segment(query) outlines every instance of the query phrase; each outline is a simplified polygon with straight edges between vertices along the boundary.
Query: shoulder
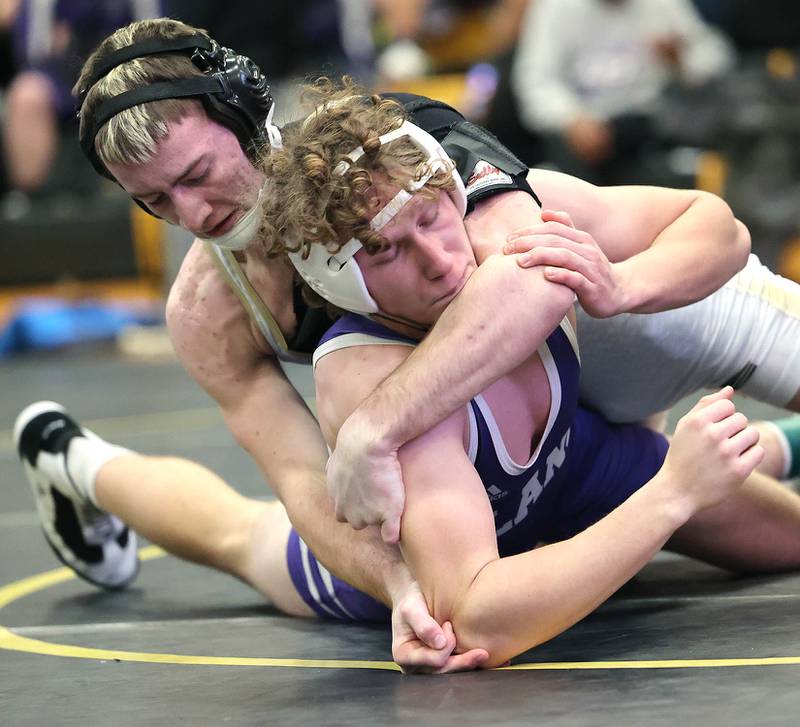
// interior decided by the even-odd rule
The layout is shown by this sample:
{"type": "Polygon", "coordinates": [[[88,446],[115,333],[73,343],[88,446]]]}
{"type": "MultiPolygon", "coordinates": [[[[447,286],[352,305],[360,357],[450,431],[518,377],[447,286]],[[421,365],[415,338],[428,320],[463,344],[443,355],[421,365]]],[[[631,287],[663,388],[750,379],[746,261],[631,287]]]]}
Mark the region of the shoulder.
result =
{"type": "Polygon", "coordinates": [[[167,301],[167,311],[168,325],[172,321],[180,323],[188,316],[212,305],[218,296],[223,294],[227,289],[227,285],[217,270],[210,254],[202,242],[195,240],[185,257],[169,293],[167,301]]]}
{"type": "MultiPolygon", "coordinates": [[[[390,343],[380,344],[372,343],[345,347],[335,350],[320,359],[314,369],[314,378],[317,396],[317,410],[321,426],[327,437],[332,433],[338,432],[345,419],[377,388],[379,384],[407,359],[413,350],[412,346],[390,343]]],[[[329,441],[335,440],[335,435],[329,441]]]]}
{"type": "Polygon", "coordinates": [[[381,95],[396,101],[402,105],[412,122],[426,131],[440,142],[455,124],[464,120],[463,115],[454,108],[443,102],[423,96],[407,93],[386,93],[381,95]]]}
{"type": "Polygon", "coordinates": [[[187,370],[204,388],[209,389],[212,382],[240,376],[245,369],[251,369],[257,361],[266,355],[256,342],[247,313],[236,296],[222,277],[204,244],[197,240],[187,254],[169,294],[166,309],[166,321],[172,343],[181,362],[187,370]]]}

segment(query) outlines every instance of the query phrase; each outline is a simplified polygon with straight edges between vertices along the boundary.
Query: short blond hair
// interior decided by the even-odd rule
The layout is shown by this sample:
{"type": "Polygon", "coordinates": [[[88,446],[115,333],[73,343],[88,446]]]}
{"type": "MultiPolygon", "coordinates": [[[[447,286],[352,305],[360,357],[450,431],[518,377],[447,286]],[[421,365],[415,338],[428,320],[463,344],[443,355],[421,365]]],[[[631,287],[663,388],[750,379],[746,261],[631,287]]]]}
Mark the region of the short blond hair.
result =
{"type": "MultiPolygon", "coordinates": [[[[124,110],[114,116],[100,128],[94,140],[95,150],[103,164],[145,163],[153,157],[158,142],[168,134],[168,125],[203,107],[197,99],[165,99],[144,103],[124,110]]],[[[158,82],[204,76],[187,55],[175,53],[167,53],[133,59],[114,68],[88,89],[80,111],[80,136],[86,132],[100,104],[122,93],[158,82]]],[[[206,31],[169,18],[160,18],[134,22],[116,31],[102,42],[85,62],[73,91],[73,96],[80,96],[102,61],[114,51],[132,44],[155,39],[166,40],[199,34],[209,37],[206,31]]]]}
{"type": "MultiPolygon", "coordinates": [[[[270,252],[301,251],[307,255],[311,244],[323,244],[333,253],[347,240],[355,236],[371,254],[384,247],[385,241],[381,234],[371,229],[369,222],[374,213],[375,194],[374,176],[377,172],[392,184],[411,190],[412,184],[430,172],[430,160],[427,153],[406,136],[382,145],[379,137],[399,127],[408,117],[399,102],[371,94],[345,76],[339,84],[324,77],[304,87],[304,99],[312,111],[303,123],[284,130],[284,147],[265,150],[261,158],[261,166],[271,185],[264,211],[263,239],[270,252]],[[365,150],[363,156],[353,164],[346,156],[359,146],[365,150]],[[347,170],[342,173],[336,169],[343,162],[347,170]]],[[[444,170],[438,170],[419,193],[431,195],[440,189],[451,190],[454,185],[452,175],[444,170]]]]}

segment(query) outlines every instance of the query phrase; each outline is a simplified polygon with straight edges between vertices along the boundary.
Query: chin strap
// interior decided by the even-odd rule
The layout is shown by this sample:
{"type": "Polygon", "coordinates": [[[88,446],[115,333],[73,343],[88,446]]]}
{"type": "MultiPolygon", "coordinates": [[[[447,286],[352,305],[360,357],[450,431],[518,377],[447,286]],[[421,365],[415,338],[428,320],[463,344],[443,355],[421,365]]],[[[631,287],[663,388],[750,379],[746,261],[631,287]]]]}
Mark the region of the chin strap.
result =
{"type": "Polygon", "coordinates": [[[261,217],[263,197],[265,189],[262,185],[254,206],[247,210],[244,214],[228,232],[223,235],[213,238],[197,237],[200,239],[221,248],[234,251],[240,251],[249,246],[256,236],[261,226],[261,217]]]}
{"type": "Polygon", "coordinates": [[[268,113],[264,123],[265,128],[271,147],[278,149],[283,148],[282,136],[279,128],[272,123],[275,109],[275,104],[273,104],[268,113]]]}

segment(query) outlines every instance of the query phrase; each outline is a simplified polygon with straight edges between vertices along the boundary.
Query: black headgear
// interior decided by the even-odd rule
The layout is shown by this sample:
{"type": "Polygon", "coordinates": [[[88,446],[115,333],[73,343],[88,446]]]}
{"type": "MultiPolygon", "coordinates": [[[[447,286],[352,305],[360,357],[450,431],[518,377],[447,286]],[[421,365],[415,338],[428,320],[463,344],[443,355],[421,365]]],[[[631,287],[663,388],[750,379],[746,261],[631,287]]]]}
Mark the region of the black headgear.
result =
{"type": "Polygon", "coordinates": [[[136,43],[116,50],[104,58],[79,93],[79,114],[89,90],[112,69],[135,58],[166,53],[181,53],[189,56],[194,64],[204,72],[203,76],[157,82],[131,90],[105,100],[95,108],[91,118],[83,120],[80,142],[82,149],[94,167],[102,175],[114,179],[96,153],[94,142],[97,133],[108,120],[125,109],[151,101],[189,97],[198,97],[209,116],[234,132],[245,151],[250,154],[254,142],[268,141],[268,117],[273,105],[273,100],[265,77],[257,65],[250,59],[218,44],[204,35],[197,34],[168,40],[154,39],[136,43]]]}

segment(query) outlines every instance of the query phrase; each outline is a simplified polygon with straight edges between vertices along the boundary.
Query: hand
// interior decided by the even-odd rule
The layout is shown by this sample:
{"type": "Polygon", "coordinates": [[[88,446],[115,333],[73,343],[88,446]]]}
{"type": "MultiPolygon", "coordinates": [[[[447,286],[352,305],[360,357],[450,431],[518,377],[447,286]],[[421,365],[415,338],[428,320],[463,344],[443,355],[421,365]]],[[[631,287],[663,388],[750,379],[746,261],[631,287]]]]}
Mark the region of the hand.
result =
{"type": "Polygon", "coordinates": [[[617,266],[608,259],[591,234],[577,229],[566,212],[543,210],[541,214],[542,223],[515,231],[508,236],[504,252],[508,254],[519,254],[517,260],[521,267],[545,266],[544,274],[547,280],[567,286],[575,292],[582,307],[590,315],[596,318],[604,318],[626,311],[627,299],[626,286],[617,266]]]}
{"type": "Polygon", "coordinates": [[[393,658],[405,674],[418,673],[433,673],[437,674],[471,670],[478,668],[488,659],[488,652],[482,649],[475,649],[459,654],[453,653],[456,646],[456,639],[451,622],[446,622],[442,627],[430,616],[424,597],[417,583],[413,581],[406,593],[395,605],[392,612],[393,658]]]}
{"type": "Polygon", "coordinates": [[[573,152],[581,159],[591,164],[598,164],[609,157],[613,149],[613,135],[608,125],[603,122],[587,116],[580,116],[568,125],[564,132],[566,142],[573,152]]]}
{"type": "Polygon", "coordinates": [[[374,433],[353,414],[345,422],[338,433],[336,447],[329,458],[326,469],[328,491],[334,502],[337,521],[350,523],[356,530],[371,525],[380,525],[383,540],[391,544],[398,543],[400,534],[400,521],[404,507],[404,488],[397,450],[383,446],[374,438],[374,433]]]}
{"type": "Polygon", "coordinates": [[[683,53],[683,42],[681,38],[675,35],[668,35],[654,38],[651,41],[651,47],[657,58],[669,66],[674,67],[679,67],[683,53]]]}
{"type": "Polygon", "coordinates": [[[727,386],[720,391],[702,398],[678,423],[662,471],[669,473],[672,481],[683,495],[689,498],[695,512],[718,503],[735,492],[763,458],[765,450],[758,444],[759,434],[742,413],[737,412],[731,398],[733,394],[733,387],[727,386]]]}

